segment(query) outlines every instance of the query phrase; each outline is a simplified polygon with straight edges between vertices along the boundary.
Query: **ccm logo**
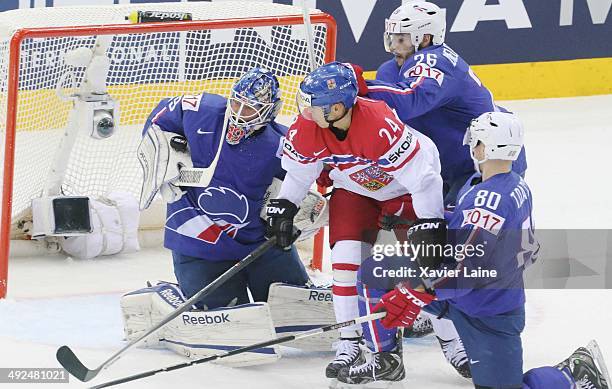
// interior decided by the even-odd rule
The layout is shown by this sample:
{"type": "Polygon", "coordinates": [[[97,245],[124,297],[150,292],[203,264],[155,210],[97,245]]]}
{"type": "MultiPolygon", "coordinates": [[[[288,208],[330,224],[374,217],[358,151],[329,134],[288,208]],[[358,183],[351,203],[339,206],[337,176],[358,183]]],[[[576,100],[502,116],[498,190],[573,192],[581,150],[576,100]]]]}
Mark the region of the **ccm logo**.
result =
{"type": "Polygon", "coordinates": [[[266,211],[268,215],[273,214],[282,215],[285,211],[285,209],[280,209],[282,208],[268,206],[266,210],[266,211]]]}
{"type": "Polygon", "coordinates": [[[425,306],[425,303],[416,297],[408,290],[404,287],[399,287],[400,292],[405,295],[407,299],[409,299],[412,303],[416,305],[416,306],[423,307],[425,306]]]}
{"type": "Polygon", "coordinates": [[[409,229],[413,230],[423,230],[436,229],[440,228],[440,223],[438,222],[433,222],[429,223],[425,223],[419,224],[409,229]]]}
{"type": "Polygon", "coordinates": [[[412,141],[412,134],[408,133],[407,137],[406,138],[392,153],[389,157],[389,162],[393,163],[397,162],[402,155],[403,154],[409,149],[412,141]]]}

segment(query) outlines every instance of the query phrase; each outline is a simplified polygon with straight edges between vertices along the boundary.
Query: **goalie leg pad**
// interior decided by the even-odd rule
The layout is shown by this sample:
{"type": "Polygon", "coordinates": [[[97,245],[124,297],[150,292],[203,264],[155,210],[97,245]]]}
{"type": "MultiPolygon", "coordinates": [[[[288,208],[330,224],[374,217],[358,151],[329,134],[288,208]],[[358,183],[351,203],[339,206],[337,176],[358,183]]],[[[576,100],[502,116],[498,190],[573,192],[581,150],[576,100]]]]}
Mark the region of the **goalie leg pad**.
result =
{"type": "MultiPolygon", "coordinates": [[[[161,282],[155,286],[144,288],[128,293],[122,297],[120,303],[124,324],[124,331],[126,339],[129,341],[136,339],[154,325],[158,323],[166,316],[182,304],[185,300],[177,284],[161,282]]],[[[160,339],[164,338],[165,328],[162,328],[145,339],[142,344],[146,347],[156,347],[160,346],[160,339]]]]}
{"type": "MultiPolygon", "coordinates": [[[[331,288],[322,288],[297,286],[281,283],[275,283],[270,286],[268,302],[271,311],[275,329],[278,336],[285,336],[323,326],[336,323],[331,288]]],[[[304,339],[290,342],[285,345],[311,351],[331,351],[333,342],[337,341],[337,333],[332,331],[304,339]]]]}
{"type": "MultiPolygon", "coordinates": [[[[255,303],[226,308],[219,308],[206,311],[190,311],[184,313],[169,323],[161,342],[169,349],[190,358],[197,359],[232,350],[255,343],[276,338],[269,307],[267,303],[255,303]]],[[[280,357],[277,346],[270,346],[234,356],[218,360],[213,363],[231,366],[248,366],[276,362],[280,357]]]]}
{"type": "MultiPolygon", "coordinates": [[[[143,344],[147,347],[166,348],[186,357],[196,359],[221,353],[276,337],[269,308],[265,302],[203,311],[187,311],[145,339],[143,344]]],[[[177,285],[168,283],[161,283],[156,286],[145,288],[126,294],[121,300],[126,340],[136,339],[152,326],[156,324],[185,301],[177,285]]],[[[264,348],[222,359],[215,362],[223,365],[238,366],[256,365],[276,361],[280,356],[276,347],[264,348]]]]}

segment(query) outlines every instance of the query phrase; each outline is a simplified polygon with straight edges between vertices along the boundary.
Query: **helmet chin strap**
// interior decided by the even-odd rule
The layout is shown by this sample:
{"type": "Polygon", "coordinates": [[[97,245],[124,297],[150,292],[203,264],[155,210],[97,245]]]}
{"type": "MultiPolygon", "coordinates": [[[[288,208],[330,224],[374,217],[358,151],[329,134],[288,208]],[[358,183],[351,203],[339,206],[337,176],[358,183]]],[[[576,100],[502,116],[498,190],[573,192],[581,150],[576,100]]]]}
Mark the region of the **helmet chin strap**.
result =
{"type": "Polygon", "coordinates": [[[345,112],[344,113],[341,117],[337,119],[331,120],[328,119],[329,111],[324,117],[325,120],[328,124],[329,128],[339,141],[341,141],[345,140],[348,134],[348,130],[343,130],[338,128],[334,126],[335,123],[343,119],[348,114],[349,110],[345,108],[345,112]]]}
{"type": "Polygon", "coordinates": [[[475,170],[478,173],[482,175],[482,172],[480,168],[480,165],[488,161],[490,159],[489,158],[485,156],[486,157],[482,160],[480,160],[476,159],[472,148],[472,150],[470,150],[471,157],[473,161],[475,170]]]}

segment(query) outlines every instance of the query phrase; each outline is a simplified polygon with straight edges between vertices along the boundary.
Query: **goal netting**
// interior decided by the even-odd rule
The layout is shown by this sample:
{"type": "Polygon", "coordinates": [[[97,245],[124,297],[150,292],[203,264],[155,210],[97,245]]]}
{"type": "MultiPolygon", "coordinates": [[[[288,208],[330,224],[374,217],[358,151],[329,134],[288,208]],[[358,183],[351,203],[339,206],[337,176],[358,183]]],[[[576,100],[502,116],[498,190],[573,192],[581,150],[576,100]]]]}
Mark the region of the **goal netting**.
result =
{"type": "MultiPolygon", "coordinates": [[[[294,100],[298,85],[311,66],[301,8],[287,5],[246,1],[142,4],[24,9],[0,13],[0,152],[3,164],[0,174],[3,183],[2,240],[24,238],[22,226],[28,222],[31,201],[56,182],[62,194],[100,196],[116,190],[128,191],[139,199],[142,182],[139,165],[135,153],[145,119],[160,100],[167,97],[205,92],[227,96],[232,83],[251,67],[258,66],[272,70],[279,78],[283,93],[282,117],[289,118],[296,113],[294,100]],[[119,126],[110,138],[93,139],[87,131],[77,129],[73,146],[68,149],[61,145],[68,129],[77,126],[71,96],[83,88],[84,83],[99,83],[100,71],[109,96],[119,103],[119,126]],[[147,10],[192,13],[193,21],[184,22],[132,24],[125,19],[132,12],[147,10]],[[110,66],[101,70],[94,69],[86,54],[97,51],[108,57],[110,66]]],[[[311,10],[315,63],[319,65],[334,58],[335,26],[332,18],[317,10],[311,10]]],[[[5,246],[0,254],[0,263],[7,261],[5,246]]]]}

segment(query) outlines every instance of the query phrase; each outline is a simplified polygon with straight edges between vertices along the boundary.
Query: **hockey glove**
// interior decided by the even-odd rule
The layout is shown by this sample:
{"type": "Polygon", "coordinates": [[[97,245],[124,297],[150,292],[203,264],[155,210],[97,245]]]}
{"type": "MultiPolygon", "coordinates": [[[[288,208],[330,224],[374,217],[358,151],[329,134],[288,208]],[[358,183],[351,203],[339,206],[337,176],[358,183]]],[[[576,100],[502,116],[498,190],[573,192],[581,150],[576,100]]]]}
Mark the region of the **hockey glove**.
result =
{"type": "Polygon", "coordinates": [[[330,177],[329,174],[331,170],[325,169],[323,169],[320,174],[316,181],[319,186],[326,188],[333,186],[333,181],[330,177]]]}
{"type": "Polygon", "coordinates": [[[410,195],[404,195],[384,202],[378,220],[378,226],[384,230],[403,229],[407,229],[410,227],[410,223],[417,219],[412,203],[412,199],[410,195]]]}
{"type": "Polygon", "coordinates": [[[422,250],[418,250],[419,255],[416,259],[419,265],[423,267],[437,268],[443,261],[443,257],[444,247],[447,242],[447,228],[445,219],[431,218],[433,219],[419,219],[408,229],[408,242],[414,247],[421,246],[422,250]]]}
{"type": "Polygon", "coordinates": [[[293,220],[298,211],[298,207],[293,203],[286,199],[271,199],[266,208],[267,223],[266,236],[269,237],[275,236],[277,240],[276,245],[282,248],[289,248],[297,238],[299,235],[299,231],[294,230],[293,220]]]}
{"type": "Polygon", "coordinates": [[[358,95],[361,96],[366,96],[368,93],[368,87],[365,80],[363,76],[363,70],[361,66],[354,64],[350,63],[346,63],[344,64],[350,67],[351,67],[355,75],[357,81],[358,89],[358,95]]]}
{"type": "Polygon", "coordinates": [[[381,320],[381,324],[386,328],[403,327],[408,327],[413,324],[423,307],[431,303],[435,298],[433,295],[400,286],[382,296],[378,304],[373,309],[374,312],[383,311],[387,312],[386,316],[381,320]]]}

